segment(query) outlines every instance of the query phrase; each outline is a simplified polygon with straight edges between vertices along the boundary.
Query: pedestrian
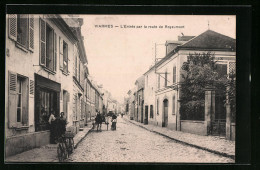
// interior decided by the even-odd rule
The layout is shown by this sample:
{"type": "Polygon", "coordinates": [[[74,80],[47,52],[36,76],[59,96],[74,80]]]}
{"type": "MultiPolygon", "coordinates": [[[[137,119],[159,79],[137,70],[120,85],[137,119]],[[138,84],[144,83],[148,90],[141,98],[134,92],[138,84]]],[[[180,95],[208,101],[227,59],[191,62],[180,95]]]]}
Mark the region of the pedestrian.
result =
{"type": "Polygon", "coordinates": [[[99,127],[101,132],[102,121],[102,117],[100,113],[98,111],[97,113],[97,117],[96,115],[95,121],[97,125],[97,131],[98,131],[99,127]]]}
{"type": "Polygon", "coordinates": [[[60,113],[61,117],[60,115],[61,130],[61,135],[65,134],[67,121],[66,122],[66,118],[64,112],[62,112],[60,113]]]}
{"type": "Polygon", "coordinates": [[[112,116],[112,121],[111,119],[112,124],[111,127],[112,130],[116,130],[116,127],[117,117],[114,113],[112,116]]]}
{"type": "Polygon", "coordinates": [[[50,142],[51,144],[55,144],[55,135],[56,137],[55,130],[55,124],[56,122],[55,121],[56,119],[54,115],[55,115],[54,111],[51,111],[49,119],[49,121],[48,121],[50,125],[50,142]]]}

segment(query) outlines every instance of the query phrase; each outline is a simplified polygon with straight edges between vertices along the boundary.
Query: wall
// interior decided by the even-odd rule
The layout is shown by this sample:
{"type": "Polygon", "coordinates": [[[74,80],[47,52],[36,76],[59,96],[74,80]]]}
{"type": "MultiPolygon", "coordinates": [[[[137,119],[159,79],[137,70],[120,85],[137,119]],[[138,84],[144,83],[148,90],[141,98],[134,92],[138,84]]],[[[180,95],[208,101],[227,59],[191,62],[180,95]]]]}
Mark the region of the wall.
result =
{"type": "Polygon", "coordinates": [[[197,121],[185,120],[181,120],[181,131],[194,134],[203,135],[207,135],[207,129],[206,125],[204,121],[197,121]]]}

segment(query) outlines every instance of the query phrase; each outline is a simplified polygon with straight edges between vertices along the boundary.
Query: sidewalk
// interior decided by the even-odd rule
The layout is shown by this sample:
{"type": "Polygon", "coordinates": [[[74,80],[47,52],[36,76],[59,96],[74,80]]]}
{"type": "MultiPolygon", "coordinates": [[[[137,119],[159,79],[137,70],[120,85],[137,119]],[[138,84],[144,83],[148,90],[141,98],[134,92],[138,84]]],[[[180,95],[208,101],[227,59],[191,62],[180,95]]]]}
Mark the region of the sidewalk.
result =
{"type": "Polygon", "coordinates": [[[230,141],[220,137],[216,136],[203,136],[194,134],[186,133],[179,131],[175,131],[157,126],[151,125],[145,125],[135,121],[124,118],[124,120],[143,128],[147,130],[158,134],[176,141],[177,142],[194,147],[208,151],[217,154],[234,159],[235,159],[235,141],[230,141]]]}
{"type": "MultiPolygon", "coordinates": [[[[59,162],[57,156],[57,144],[48,144],[48,145],[37,148],[27,151],[21,153],[13,156],[7,157],[5,160],[5,162],[59,162]]],[[[84,126],[83,131],[79,131],[75,136],[74,138],[74,142],[75,150],[78,145],[81,142],[91,129],[91,126],[87,127],[85,127],[84,126]]]]}

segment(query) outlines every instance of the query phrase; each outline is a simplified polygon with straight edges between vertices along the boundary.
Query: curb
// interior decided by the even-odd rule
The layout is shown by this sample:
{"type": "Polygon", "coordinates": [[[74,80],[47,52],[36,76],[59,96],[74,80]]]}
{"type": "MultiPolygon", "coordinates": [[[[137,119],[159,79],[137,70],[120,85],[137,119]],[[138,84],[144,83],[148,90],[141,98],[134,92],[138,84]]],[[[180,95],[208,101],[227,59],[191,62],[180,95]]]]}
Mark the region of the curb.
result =
{"type": "Polygon", "coordinates": [[[231,155],[226,153],[214,150],[206,148],[207,147],[203,147],[196,145],[185,142],[171,137],[159,132],[151,130],[141,125],[137,124],[134,123],[129,120],[125,119],[123,119],[133,124],[149,131],[160,135],[175,141],[184,145],[186,145],[199,149],[207,151],[218,155],[233,159],[234,161],[235,159],[235,155],[231,155]]]}
{"type": "Polygon", "coordinates": [[[74,149],[76,149],[79,143],[83,142],[82,141],[88,134],[91,130],[90,128],[83,137],[75,144],[74,149]]]}

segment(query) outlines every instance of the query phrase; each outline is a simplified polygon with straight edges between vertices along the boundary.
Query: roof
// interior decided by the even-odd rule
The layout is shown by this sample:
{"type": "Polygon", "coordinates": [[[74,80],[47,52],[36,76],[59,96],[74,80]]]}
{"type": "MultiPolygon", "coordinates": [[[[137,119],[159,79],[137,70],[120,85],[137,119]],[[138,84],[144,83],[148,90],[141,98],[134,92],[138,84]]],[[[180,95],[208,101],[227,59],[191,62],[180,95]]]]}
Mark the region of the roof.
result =
{"type": "MultiPolygon", "coordinates": [[[[176,53],[181,49],[185,49],[202,50],[216,50],[231,51],[235,51],[236,49],[236,39],[234,39],[230,37],[224,35],[211,30],[207,30],[201,34],[191,39],[185,43],[181,45],[178,46],[169,53],[162,59],[156,64],[157,67],[176,53]]],[[[144,74],[148,73],[150,70],[154,69],[155,65],[153,67],[152,67],[146,72],[144,74]]]]}
{"type": "Polygon", "coordinates": [[[76,42],[78,41],[78,39],[75,34],[74,34],[70,28],[61,16],[57,14],[51,15],[49,14],[48,16],[50,19],[51,20],[63,31],[65,35],[67,35],[68,38],[73,42],[73,41],[76,42]]]}
{"type": "Polygon", "coordinates": [[[137,79],[135,83],[136,85],[137,83],[137,91],[138,91],[143,88],[144,88],[144,84],[145,78],[143,75],[137,79]]]}
{"type": "Polygon", "coordinates": [[[181,48],[191,48],[210,49],[224,49],[234,51],[236,50],[236,40],[232,38],[219,33],[215,32],[211,30],[208,30],[203,33],[199,35],[182,45],[181,44],[181,48]]]}

